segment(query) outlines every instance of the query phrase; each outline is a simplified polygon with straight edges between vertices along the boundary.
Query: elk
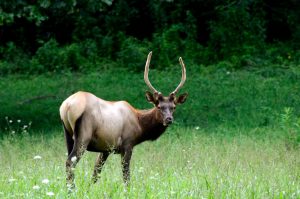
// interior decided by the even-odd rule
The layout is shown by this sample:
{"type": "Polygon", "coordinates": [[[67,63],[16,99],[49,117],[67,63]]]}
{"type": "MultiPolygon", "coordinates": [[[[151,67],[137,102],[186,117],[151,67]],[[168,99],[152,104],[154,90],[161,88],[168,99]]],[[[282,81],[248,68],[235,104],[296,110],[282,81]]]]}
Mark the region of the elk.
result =
{"type": "Polygon", "coordinates": [[[92,179],[95,184],[104,164],[110,154],[113,153],[121,154],[122,171],[125,184],[128,185],[130,178],[130,160],[132,155],[133,147],[138,144],[148,140],[154,141],[165,132],[167,128],[173,121],[173,113],[177,104],[181,104],[185,102],[187,97],[187,92],[177,97],[175,96],[185,83],[186,77],[186,73],[185,64],[180,56],[179,60],[182,70],[182,75],[181,80],[176,89],[167,96],[163,96],[161,92],[158,91],[153,87],[148,78],[149,68],[152,53],[151,51],[148,55],[145,67],[144,78],[146,84],[152,92],[146,91],[146,99],[155,106],[151,109],[147,110],[138,110],[125,101],[118,101],[112,102],[101,99],[90,93],[86,92],[80,91],[72,95],[65,100],[60,107],[60,115],[63,125],[68,154],[66,162],[66,179],[68,187],[74,187],[74,172],[73,170],[85,151],[100,152],[95,163],[92,179]]]}

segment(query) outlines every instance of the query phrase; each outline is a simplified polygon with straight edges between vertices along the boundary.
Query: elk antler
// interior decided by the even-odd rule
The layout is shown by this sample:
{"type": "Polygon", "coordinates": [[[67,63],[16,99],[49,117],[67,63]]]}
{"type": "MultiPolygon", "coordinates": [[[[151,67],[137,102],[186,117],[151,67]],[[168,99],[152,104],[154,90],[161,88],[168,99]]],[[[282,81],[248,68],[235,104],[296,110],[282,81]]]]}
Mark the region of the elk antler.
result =
{"type": "Polygon", "coordinates": [[[180,84],[179,84],[175,90],[170,94],[175,95],[176,95],[180,88],[184,85],[186,78],[186,72],[185,65],[181,57],[179,59],[180,64],[182,68],[182,76],[180,84]]]}
{"type": "Polygon", "coordinates": [[[149,69],[150,62],[152,54],[152,50],[148,55],[145,67],[144,78],[145,82],[149,88],[154,92],[152,93],[159,93],[151,84],[148,77],[149,69]]]}

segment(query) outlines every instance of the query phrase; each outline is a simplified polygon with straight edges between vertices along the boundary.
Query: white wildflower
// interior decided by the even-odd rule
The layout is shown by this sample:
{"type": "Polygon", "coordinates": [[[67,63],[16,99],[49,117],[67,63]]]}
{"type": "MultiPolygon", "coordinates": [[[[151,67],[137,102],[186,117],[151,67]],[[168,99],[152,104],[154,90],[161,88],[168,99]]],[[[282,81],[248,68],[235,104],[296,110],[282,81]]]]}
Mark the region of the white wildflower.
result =
{"type": "Polygon", "coordinates": [[[19,123],[22,121],[20,119],[16,121],[19,123]]]}
{"type": "Polygon", "coordinates": [[[41,188],[37,185],[36,185],[34,186],[33,187],[34,190],[39,190],[41,188]]]}
{"type": "Polygon", "coordinates": [[[16,181],[16,179],[12,178],[11,178],[7,181],[12,182],[16,181]]]}
{"type": "Polygon", "coordinates": [[[14,121],[10,120],[9,119],[9,123],[12,123],[14,121]]]}
{"type": "Polygon", "coordinates": [[[24,124],[23,129],[25,129],[29,126],[25,125],[24,124]]]}
{"type": "Polygon", "coordinates": [[[49,180],[47,179],[43,179],[42,182],[44,184],[49,184],[49,180]]]}
{"type": "Polygon", "coordinates": [[[11,131],[12,134],[16,134],[15,133],[14,129],[13,131],[11,131]]]}
{"type": "Polygon", "coordinates": [[[198,126],[196,126],[195,129],[198,130],[201,128],[198,126]]]}
{"type": "Polygon", "coordinates": [[[54,193],[52,192],[47,192],[46,195],[50,196],[54,196],[54,193]]]}
{"type": "Polygon", "coordinates": [[[72,162],[74,163],[77,159],[76,155],[75,157],[74,155],[71,159],[72,162]]]}
{"type": "Polygon", "coordinates": [[[33,159],[38,160],[38,159],[42,159],[42,157],[38,155],[36,155],[36,157],[35,155],[33,159]]]}
{"type": "Polygon", "coordinates": [[[140,173],[144,171],[144,169],[145,168],[141,167],[138,169],[138,173],[139,171],[140,173]]]}

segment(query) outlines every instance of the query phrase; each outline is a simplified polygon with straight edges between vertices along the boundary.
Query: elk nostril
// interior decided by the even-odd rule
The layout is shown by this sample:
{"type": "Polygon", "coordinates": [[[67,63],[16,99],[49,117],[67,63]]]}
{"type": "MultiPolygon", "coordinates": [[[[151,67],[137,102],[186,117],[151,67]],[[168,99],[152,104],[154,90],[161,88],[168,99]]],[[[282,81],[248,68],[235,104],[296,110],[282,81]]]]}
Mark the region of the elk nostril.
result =
{"type": "Polygon", "coordinates": [[[165,122],[172,123],[173,119],[172,117],[167,117],[166,120],[167,121],[165,122]]]}

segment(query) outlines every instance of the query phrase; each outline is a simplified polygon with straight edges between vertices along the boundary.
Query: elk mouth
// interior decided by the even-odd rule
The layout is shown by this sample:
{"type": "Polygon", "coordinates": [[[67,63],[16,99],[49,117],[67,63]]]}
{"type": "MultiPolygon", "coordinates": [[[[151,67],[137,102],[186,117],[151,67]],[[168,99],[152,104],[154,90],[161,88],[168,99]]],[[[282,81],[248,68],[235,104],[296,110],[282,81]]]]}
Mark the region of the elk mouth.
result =
{"type": "Polygon", "coordinates": [[[163,121],[163,125],[166,126],[167,126],[173,123],[173,119],[171,118],[167,118],[163,121]]]}

